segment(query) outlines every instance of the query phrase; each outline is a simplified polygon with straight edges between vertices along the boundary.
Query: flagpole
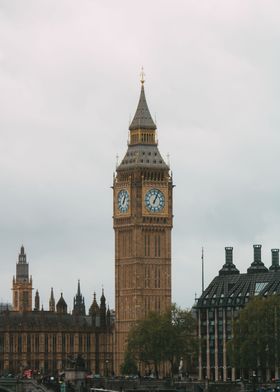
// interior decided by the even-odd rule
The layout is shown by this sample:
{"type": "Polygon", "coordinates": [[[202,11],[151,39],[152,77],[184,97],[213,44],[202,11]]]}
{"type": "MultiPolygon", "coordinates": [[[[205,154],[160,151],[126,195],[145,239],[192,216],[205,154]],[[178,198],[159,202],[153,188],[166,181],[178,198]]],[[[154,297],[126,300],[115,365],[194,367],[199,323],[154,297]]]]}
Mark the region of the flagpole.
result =
{"type": "Polygon", "coordinates": [[[204,291],[204,248],[202,247],[201,261],[202,265],[202,294],[204,291]]]}

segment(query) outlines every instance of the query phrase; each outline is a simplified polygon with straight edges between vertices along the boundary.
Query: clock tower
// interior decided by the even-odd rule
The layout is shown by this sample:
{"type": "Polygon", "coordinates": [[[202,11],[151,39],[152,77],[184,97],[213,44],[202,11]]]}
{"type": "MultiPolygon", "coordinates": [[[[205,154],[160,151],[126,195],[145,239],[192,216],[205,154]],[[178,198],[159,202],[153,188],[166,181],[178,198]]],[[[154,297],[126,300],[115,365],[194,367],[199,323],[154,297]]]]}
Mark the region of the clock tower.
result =
{"type": "Polygon", "coordinates": [[[114,201],[113,206],[113,218],[115,234],[115,295],[116,319],[115,371],[118,375],[123,360],[129,330],[135,322],[146,317],[150,311],[164,312],[171,307],[171,251],[172,209],[172,179],[169,167],[164,161],[159,151],[155,124],[150,114],[145,96],[144,81],[142,76],[140,98],[135,115],[129,127],[130,132],[127,151],[123,159],[116,169],[113,186],[114,201]]]}

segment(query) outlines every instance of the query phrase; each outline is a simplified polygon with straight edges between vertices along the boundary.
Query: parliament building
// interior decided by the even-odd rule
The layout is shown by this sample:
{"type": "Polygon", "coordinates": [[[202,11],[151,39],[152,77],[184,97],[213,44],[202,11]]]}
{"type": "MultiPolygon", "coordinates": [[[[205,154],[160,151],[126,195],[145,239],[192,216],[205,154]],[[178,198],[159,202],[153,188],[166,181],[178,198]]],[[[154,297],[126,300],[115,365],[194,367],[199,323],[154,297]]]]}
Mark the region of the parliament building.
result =
{"type": "Polygon", "coordinates": [[[29,267],[23,245],[21,248],[12,284],[13,298],[12,309],[3,307],[0,316],[0,374],[9,373],[19,373],[26,369],[32,369],[48,375],[63,371],[67,366],[68,359],[82,355],[87,370],[99,375],[119,374],[124,355],[128,333],[132,325],[138,320],[143,319],[150,311],[165,312],[171,305],[171,234],[173,217],[172,210],[172,195],[173,185],[169,167],[159,153],[156,125],[151,116],[146,100],[144,88],[144,81],[142,76],[140,97],[137,109],[129,128],[130,133],[127,152],[116,170],[113,183],[113,224],[115,235],[115,312],[109,310],[106,305],[106,301],[103,291],[99,302],[95,297],[87,313],[79,282],[73,306],[73,310],[70,314],[62,294],[56,302],[51,288],[48,311],[41,308],[39,292],[36,291],[34,301],[32,297],[33,281],[29,274],[29,267]]]}
{"type": "Polygon", "coordinates": [[[55,374],[64,370],[69,364],[69,360],[76,358],[78,355],[82,355],[87,369],[99,374],[104,374],[113,368],[112,346],[113,342],[113,314],[106,306],[106,300],[103,291],[98,305],[95,294],[87,315],[86,312],[84,298],[81,293],[80,282],[78,282],[77,292],[74,298],[72,315],[67,310],[67,305],[61,292],[60,298],[55,302],[53,289],[51,289],[48,311],[40,307],[40,297],[37,289],[34,300],[34,308],[32,301],[32,279],[29,275],[29,265],[22,245],[16,267],[16,275],[13,279],[13,303],[12,310],[4,309],[0,315],[0,374],[20,374],[25,369],[30,369],[45,374],[55,374]]]}

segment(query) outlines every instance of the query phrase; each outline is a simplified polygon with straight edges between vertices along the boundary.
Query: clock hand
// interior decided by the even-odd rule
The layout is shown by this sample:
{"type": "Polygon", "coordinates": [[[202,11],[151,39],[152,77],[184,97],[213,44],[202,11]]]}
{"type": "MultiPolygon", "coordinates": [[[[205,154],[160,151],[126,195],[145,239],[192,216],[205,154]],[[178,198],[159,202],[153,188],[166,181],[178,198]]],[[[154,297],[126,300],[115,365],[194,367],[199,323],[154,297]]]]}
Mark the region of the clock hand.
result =
{"type": "Polygon", "coordinates": [[[126,199],[126,195],[124,197],[123,195],[122,203],[122,207],[125,203],[126,199]]]}
{"type": "Polygon", "coordinates": [[[159,193],[159,191],[158,191],[154,198],[153,203],[154,205],[158,197],[159,193]]]}

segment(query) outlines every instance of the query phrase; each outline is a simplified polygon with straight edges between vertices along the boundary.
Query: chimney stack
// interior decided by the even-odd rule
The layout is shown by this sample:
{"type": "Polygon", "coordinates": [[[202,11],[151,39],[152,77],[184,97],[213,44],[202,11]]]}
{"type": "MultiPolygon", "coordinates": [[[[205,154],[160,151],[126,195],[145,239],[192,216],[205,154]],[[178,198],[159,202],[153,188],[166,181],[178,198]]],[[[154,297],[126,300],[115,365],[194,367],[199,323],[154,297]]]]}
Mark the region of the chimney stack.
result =
{"type": "Polygon", "coordinates": [[[254,253],[254,260],[251,264],[251,266],[247,269],[247,273],[260,273],[267,272],[268,270],[265,266],[263,262],[261,260],[261,249],[262,245],[253,245],[254,253]]]}
{"type": "Polygon", "coordinates": [[[228,266],[228,264],[232,264],[233,262],[233,247],[225,247],[225,262],[228,266]]]}
{"type": "Polygon", "coordinates": [[[225,263],[222,268],[219,272],[219,276],[220,275],[239,274],[239,271],[233,263],[233,247],[225,247],[225,263]]]}
{"type": "Polygon", "coordinates": [[[279,249],[271,249],[272,261],[272,263],[269,269],[269,270],[276,271],[280,269],[279,262],[279,249]]]}
{"type": "Polygon", "coordinates": [[[254,251],[254,263],[261,263],[261,249],[262,245],[253,245],[254,251]]]}

